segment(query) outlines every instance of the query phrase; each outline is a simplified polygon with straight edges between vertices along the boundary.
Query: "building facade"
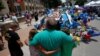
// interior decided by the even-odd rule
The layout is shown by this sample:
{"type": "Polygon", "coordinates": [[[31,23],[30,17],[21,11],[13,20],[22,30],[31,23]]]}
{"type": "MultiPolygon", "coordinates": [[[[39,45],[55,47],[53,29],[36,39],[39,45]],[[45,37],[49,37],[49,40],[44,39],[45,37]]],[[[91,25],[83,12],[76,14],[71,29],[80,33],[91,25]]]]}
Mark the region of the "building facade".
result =
{"type": "Polygon", "coordinates": [[[38,7],[43,7],[39,0],[7,0],[7,2],[9,9],[10,12],[18,12],[27,11],[25,10],[31,11],[37,8],[38,7]]]}
{"type": "Polygon", "coordinates": [[[17,13],[25,11],[27,10],[28,11],[36,10],[42,8],[43,8],[43,6],[40,1],[40,0],[0,0],[1,1],[3,2],[1,3],[3,3],[5,8],[1,11],[0,12],[2,14],[6,14],[10,12],[19,12],[17,13]]]}
{"type": "Polygon", "coordinates": [[[40,1],[41,0],[24,0],[26,10],[30,11],[33,10],[39,10],[44,8],[44,7],[40,1]]]}
{"type": "Polygon", "coordinates": [[[28,11],[36,10],[40,10],[44,8],[44,7],[40,1],[41,0],[1,0],[4,5],[5,8],[0,12],[2,14],[6,14],[10,12],[14,12],[17,13],[22,12],[27,10],[28,11]]]}
{"type": "Polygon", "coordinates": [[[3,8],[0,12],[0,14],[5,14],[9,13],[9,8],[6,0],[1,0],[1,1],[4,6],[4,10],[3,8]]]}
{"type": "Polygon", "coordinates": [[[7,0],[8,5],[10,12],[20,12],[25,10],[25,5],[23,0],[7,0]]]}

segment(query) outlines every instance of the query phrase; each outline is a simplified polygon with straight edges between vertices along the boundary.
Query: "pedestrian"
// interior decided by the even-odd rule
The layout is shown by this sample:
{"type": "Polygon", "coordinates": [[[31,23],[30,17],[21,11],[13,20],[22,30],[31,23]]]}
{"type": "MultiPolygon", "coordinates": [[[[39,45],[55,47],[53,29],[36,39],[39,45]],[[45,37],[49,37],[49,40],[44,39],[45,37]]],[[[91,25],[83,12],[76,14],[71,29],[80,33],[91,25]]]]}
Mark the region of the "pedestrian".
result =
{"type": "Polygon", "coordinates": [[[1,19],[3,23],[5,20],[2,14],[1,19]]]}
{"type": "Polygon", "coordinates": [[[26,12],[25,15],[25,20],[27,24],[27,26],[31,25],[32,17],[30,13],[28,12],[26,12]]]}
{"type": "Polygon", "coordinates": [[[2,42],[3,44],[3,40],[4,32],[1,26],[0,31],[0,39],[2,42]]]}
{"type": "Polygon", "coordinates": [[[3,44],[3,38],[1,34],[0,36],[0,40],[3,44]]]}
{"type": "Polygon", "coordinates": [[[5,39],[7,40],[8,44],[8,48],[11,56],[23,56],[23,52],[22,52],[21,48],[23,45],[21,41],[20,42],[20,38],[18,34],[19,33],[14,32],[18,29],[17,28],[18,25],[14,23],[11,23],[10,25],[10,29],[6,32],[5,39]]]}
{"type": "Polygon", "coordinates": [[[18,29],[20,29],[19,22],[17,17],[14,12],[11,17],[11,19],[12,19],[14,23],[18,25],[18,29]]]}
{"type": "MultiPolygon", "coordinates": [[[[72,48],[74,43],[72,37],[68,36],[68,35],[61,31],[56,30],[57,22],[54,18],[53,20],[53,17],[49,17],[47,18],[48,20],[46,22],[46,29],[45,30],[38,33],[33,37],[35,38],[29,41],[30,45],[33,46],[41,45],[44,49],[48,51],[59,50],[57,51],[56,52],[49,55],[50,56],[64,56],[65,55],[66,56],[67,56],[72,53],[70,53],[72,50],[73,49],[68,49],[69,48],[71,48],[72,48]],[[66,54],[65,51],[66,50],[67,50],[68,53],[70,54],[66,55],[64,54],[66,54]],[[69,47],[66,49],[65,48],[66,47],[67,47],[67,46],[69,47]],[[66,42],[66,46],[65,44],[66,42]]],[[[40,56],[47,56],[43,54],[45,53],[40,52],[40,56]]]]}
{"type": "Polygon", "coordinates": [[[82,12],[81,19],[82,20],[85,27],[89,26],[87,25],[88,21],[88,14],[85,10],[82,12]]]}
{"type": "Polygon", "coordinates": [[[38,21],[38,12],[36,12],[34,13],[35,21],[38,21]]]}
{"type": "MultiPolygon", "coordinates": [[[[38,49],[37,51],[35,47],[31,46],[29,46],[30,54],[32,56],[39,56],[39,52],[38,49]]],[[[36,33],[37,34],[38,33],[36,29],[31,29],[29,33],[29,40],[32,40],[32,37],[34,37],[36,33]]],[[[26,42],[25,42],[26,44],[28,43],[26,42]]]]}
{"type": "Polygon", "coordinates": [[[4,16],[4,19],[7,19],[8,17],[6,13],[4,16]]]}
{"type": "Polygon", "coordinates": [[[0,38],[0,50],[3,50],[4,49],[4,45],[3,40],[1,35],[0,38]]]}
{"type": "Polygon", "coordinates": [[[46,17],[45,15],[40,21],[39,28],[40,30],[44,28],[45,26],[44,27],[45,23],[46,17]]]}

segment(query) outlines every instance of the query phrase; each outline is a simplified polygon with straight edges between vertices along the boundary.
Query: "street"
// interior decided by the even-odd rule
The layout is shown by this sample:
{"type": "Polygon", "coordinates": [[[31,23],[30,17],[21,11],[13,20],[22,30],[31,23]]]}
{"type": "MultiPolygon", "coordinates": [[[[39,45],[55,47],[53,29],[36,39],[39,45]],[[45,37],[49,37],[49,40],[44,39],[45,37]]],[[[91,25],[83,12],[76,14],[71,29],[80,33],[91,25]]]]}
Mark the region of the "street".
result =
{"type": "Polygon", "coordinates": [[[100,20],[93,20],[95,21],[91,21],[90,24],[92,26],[97,28],[99,33],[99,36],[92,37],[92,39],[90,43],[88,44],[81,42],[80,46],[78,46],[78,47],[74,49],[73,54],[73,56],[100,56],[100,24],[99,26],[100,20]]]}
{"type": "MultiPolygon", "coordinates": [[[[81,44],[75,48],[74,47],[73,54],[72,56],[99,56],[100,54],[100,47],[99,49],[100,45],[100,36],[96,36],[92,37],[91,43],[90,41],[88,44],[87,44],[83,42],[79,43],[81,44]]],[[[34,19],[33,22],[31,26],[27,26],[25,23],[25,22],[20,23],[21,29],[17,31],[20,37],[22,42],[24,43],[24,40],[28,38],[28,34],[29,30],[33,28],[34,23],[35,25],[34,21],[35,23],[34,19]]],[[[91,26],[96,28],[97,30],[98,28],[97,32],[100,32],[99,29],[100,31],[100,24],[99,26],[100,20],[94,20],[90,22],[89,25],[91,25],[91,26]]],[[[5,48],[3,51],[0,51],[0,56],[10,56],[9,52],[7,48],[7,44],[5,40],[5,45],[6,43],[5,48]]],[[[23,53],[24,51],[24,56],[30,56],[29,50],[27,45],[26,47],[25,43],[23,47],[22,46],[23,53]]],[[[99,35],[100,35],[100,34],[99,33],[99,35]]]]}

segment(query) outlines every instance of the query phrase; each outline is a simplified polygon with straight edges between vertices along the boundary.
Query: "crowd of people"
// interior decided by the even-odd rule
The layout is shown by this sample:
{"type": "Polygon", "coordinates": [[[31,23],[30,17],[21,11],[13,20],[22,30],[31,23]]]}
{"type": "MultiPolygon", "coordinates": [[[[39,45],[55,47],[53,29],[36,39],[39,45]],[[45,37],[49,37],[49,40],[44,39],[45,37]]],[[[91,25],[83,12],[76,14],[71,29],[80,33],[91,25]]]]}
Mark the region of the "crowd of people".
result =
{"type": "Polygon", "coordinates": [[[31,39],[29,36],[29,40],[28,44],[27,43],[27,41],[24,42],[28,45],[30,46],[30,47],[31,56],[72,56],[72,52],[73,48],[74,48],[78,45],[80,45],[80,41],[82,40],[88,43],[91,39],[91,37],[94,32],[92,28],[90,27],[89,27],[88,23],[95,18],[94,15],[90,15],[93,13],[90,12],[89,14],[86,10],[74,8],[75,9],[65,10],[60,11],[59,9],[53,10],[48,12],[46,16],[40,21],[42,23],[38,24],[38,28],[37,26],[34,30],[30,31],[34,33],[32,34],[31,35],[31,39]],[[31,48],[33,45],[34,47],[35,48],[31,48]],[[37,29],[38,31],[38,32],[36,31],[37,29]],[[33,38],[32,36],[33,34],[33,38]],[[34,35],[35,34],[37,35],[34,35]],[[65,35],[67,36],[64,36],[65,35]]]}
{"type": "MultiPolygon", "coordinates": [[[[35,21],[38,21],[38,16],[39,18],[38,13],[38,12],[31,13],[27,11],[23,13],[19,16],[18,17],[17,13],[13,13],[2,15],[2,17],[0,17],[0,20],[1,18],[2,22],[6,22],[8,20],[12,20],[10,21],[16,24],[17,24],[18,28],[17,26],[17,29],[21,29],[20,25],[19,22],[20,24],[20,19],[24,20],[25,21],[26,21],[27,26],[33,25],[32,24],[32,20],[34,17],[35,21]],[[20,17],[20,18],[19,19],[19,17],[20,17]]],[[[3,38],[5,34],[6,30],[10,27],[5,28],[5,26],[4,25],[0,25],[0,50],[4,49],[4,43],[3,38]]]]}
{"type": "MultiPolygon", "coordinates": [[[[28,39],[25,40],[25,44],[29,46],[30,50],[30,52],[31,56],[72,56],[72,50],[78,45],[80,45],[80,41],[83,40],[87,42],[89,42],[94,31],[93,31],[91,27],[88,26],[88,23],[95,18],[93,14],[90,12],[85,11],[87,10],[76,8],[64,9],[62,8],[61,10],[57,9],[52,10],[48,10],[46,11],[46,15],[44,15],[44,18],[40,20],[40,25],[39,23],[36,27],[35,25],[34,28],[30,30],[28,39]]],[[[12,19],[14,22],[13,24],[9,24],[11,25],[9,30],[7,32],[6,30],[5,38],[8,42],[8,46],[11,56],[23,56],[23,52],[22,52],[21,48],[23,45],[18,34],[15,32],[17,28],[20,28],[18,21],[15,15],[16,14],[13,14],[12,19]]],[[[26,12],[25,15],[25,19],[28,26],[31,25],[32,17],[29,12],[26,12]]],[[[35,17],[35,21],[39,20],[38,19],[38,15],[37,12],[35,12],[34,17],[35,17]]]]}

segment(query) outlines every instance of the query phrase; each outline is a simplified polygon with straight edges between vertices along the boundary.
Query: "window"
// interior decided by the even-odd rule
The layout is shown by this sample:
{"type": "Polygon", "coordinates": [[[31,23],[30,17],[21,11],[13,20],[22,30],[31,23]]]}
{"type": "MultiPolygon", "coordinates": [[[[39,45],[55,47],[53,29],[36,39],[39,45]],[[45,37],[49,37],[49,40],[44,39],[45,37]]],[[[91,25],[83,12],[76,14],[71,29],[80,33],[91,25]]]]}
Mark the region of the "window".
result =
{"type": "Polygon", "coordinates": [[[16,10],[17,12],[21,12],[21,6],[16,6],[16,10]]]}

